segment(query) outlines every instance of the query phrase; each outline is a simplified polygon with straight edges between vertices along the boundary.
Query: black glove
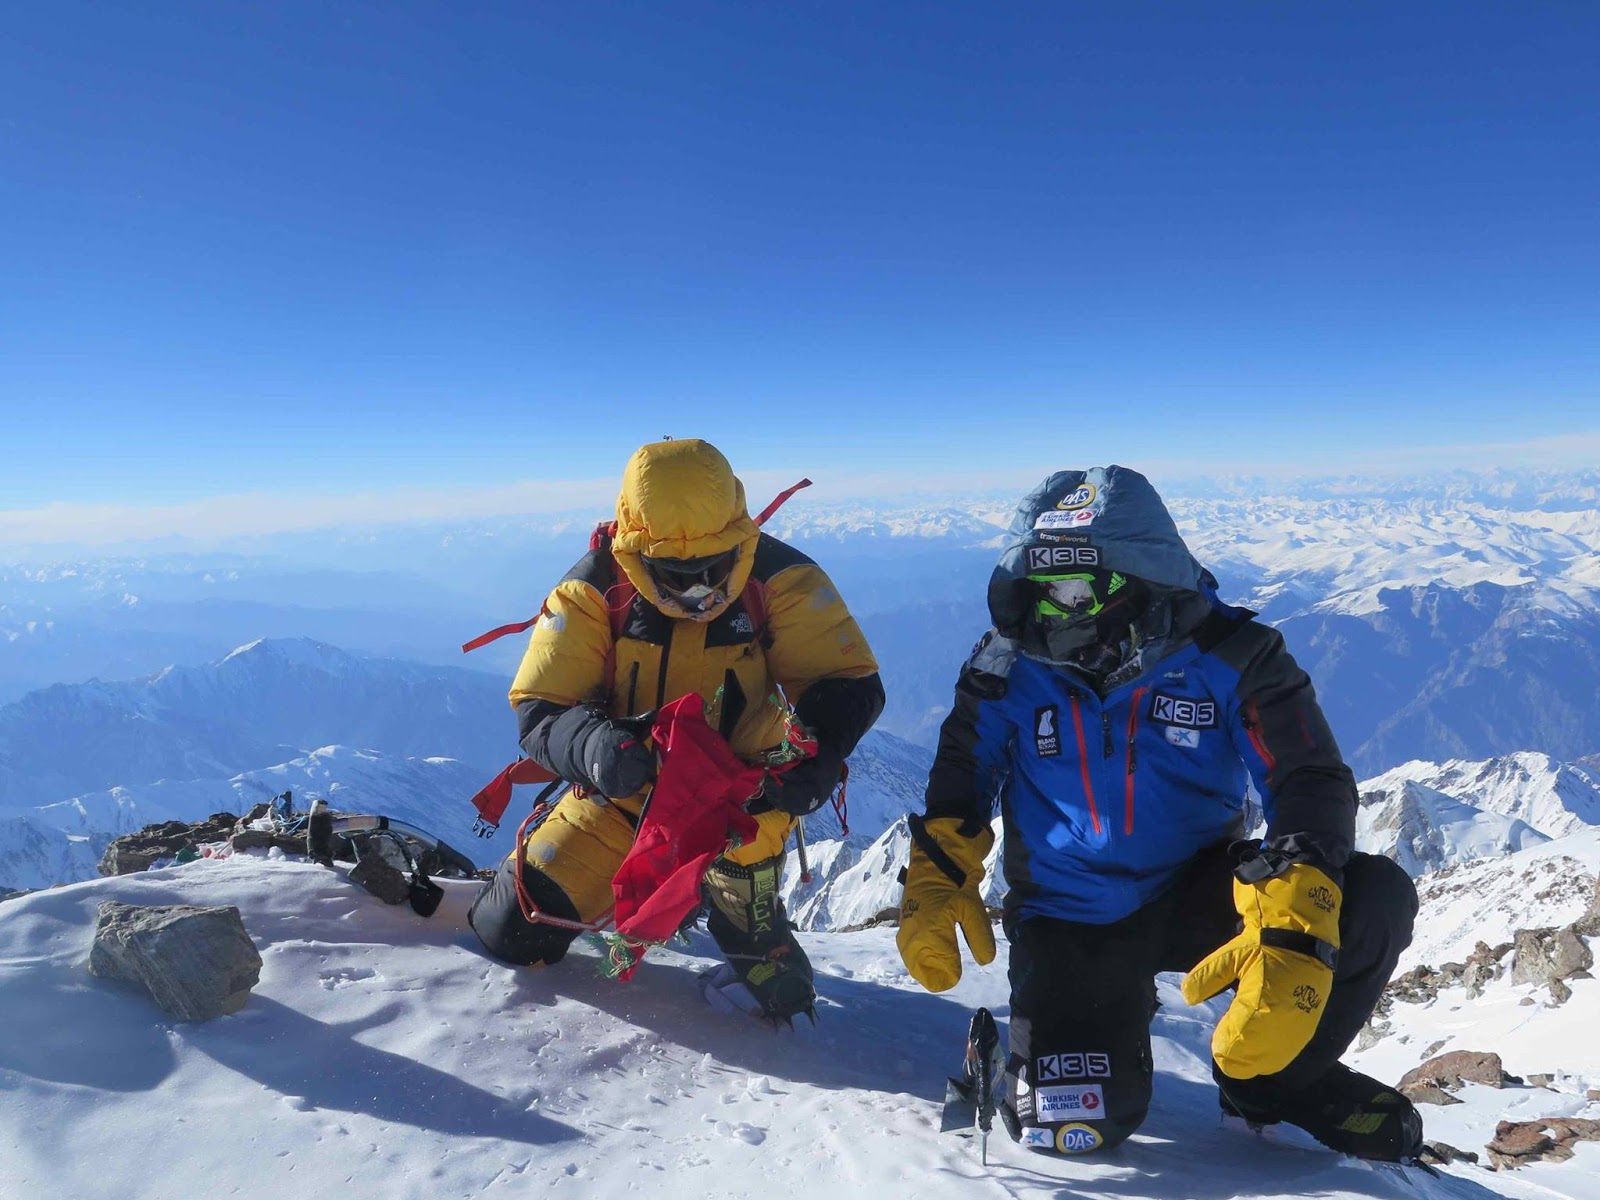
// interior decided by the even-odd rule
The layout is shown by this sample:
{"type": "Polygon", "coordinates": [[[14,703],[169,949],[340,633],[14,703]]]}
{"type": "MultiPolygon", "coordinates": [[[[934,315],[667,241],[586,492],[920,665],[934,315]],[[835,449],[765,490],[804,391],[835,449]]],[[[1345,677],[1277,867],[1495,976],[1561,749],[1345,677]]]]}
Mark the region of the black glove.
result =
{"type": "Polygon", "coordinates": [[[601,710],[580,706],[565,711],[551,726],[548,741],[552,763],[562,778],[583,785],[599,798],[629,797],[642,789],[655,778],[655,753],[645,742],[653,722],[652,715],[616,720],[606,717],[601,710]]]}
{"type": "Polygon", "coordinates": [[[786,770],[770,776],[763,788],[763,797],[772,808],[798,816],[803,816],[815,811],[830,797],[840,780],[844,762],[843,756],[826,746],[819,746],[816,755],[801,761],[786,770]]]}
{"type": "Polygon", "coordinates": [[[636,721],[605,721],[594,728],[583,741],[583,770],[594,791],[607,798],[631,796],[642,789],[655,778],[655,753],[643,740],[649,730],[639,731],[636,721]]]}

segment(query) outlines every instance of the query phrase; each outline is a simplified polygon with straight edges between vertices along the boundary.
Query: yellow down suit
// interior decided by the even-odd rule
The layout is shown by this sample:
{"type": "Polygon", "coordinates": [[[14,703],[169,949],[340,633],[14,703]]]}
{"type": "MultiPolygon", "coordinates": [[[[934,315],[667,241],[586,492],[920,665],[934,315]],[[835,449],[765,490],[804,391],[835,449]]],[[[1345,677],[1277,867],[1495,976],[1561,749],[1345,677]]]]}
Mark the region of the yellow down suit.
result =
{"type": "MultiPolygon", "coordinates": [[[[548,595],[510,692],[525,752],[555,770],[560,757],[549,742],[556,719],[576,705],[594,706],[613,718],[637,716],[693,691],[705,698],[708,718],[739,755],[752,762],[783,741],[786,704],[841,763],[882,710],[883,692],[868,643],[828,577],[810,558],[760,531],[748,514],[743,487],[717,449],[697,439],[647,444],[626,467],[611,544],[589,552],[548,595]],[[687,613],[658,588],[641,557],[690,559],[737,551],[725,598],[700,613],[687,613]]],[[[631,845],[642,794],[602,803],[570,790],[527,843],[523,880],[541,909],[588,921],[610,911],[612,876],[631,845]]],[[[776,893],[784,846],[796,817],[762,805],[756,800],[760,837],[719,860],[708,878],[712,932],[731,959],[766,955],[770,941],[789,935],[776,893]]],[[[573,934],[550,926],[512,930],[494,942],[475,911],[474,925],[494,953],[511,960],[553,962],[564,953],[573,934]]]]}

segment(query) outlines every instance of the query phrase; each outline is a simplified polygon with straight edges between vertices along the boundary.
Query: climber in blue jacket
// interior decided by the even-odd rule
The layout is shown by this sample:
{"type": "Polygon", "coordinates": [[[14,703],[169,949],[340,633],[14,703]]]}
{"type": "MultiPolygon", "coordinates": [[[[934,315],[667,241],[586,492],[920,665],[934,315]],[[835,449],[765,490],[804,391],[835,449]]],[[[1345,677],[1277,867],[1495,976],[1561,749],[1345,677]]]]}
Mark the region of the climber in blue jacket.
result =
{"type": "Polygon", "coordinates": [[[1158,971],[1185,971],[1184,996],[1193,1004],[1233,987],[1236,995],[1213,1036],[1213,1070],[1224,1110],[1257,1124],[1291,1121],[1340,1151],[1377,1159],[1411,1159],[1421,1148],[1421,1121],[1408,1099],[1338,1061],[1372,1011],[1410,936],[1417,903],[1412,881],[1390,860],[1352,852],[1357,790],[1307,679],[1276,631],[1218,599],[1215,580],[1190,554],[1159,495],[1139,472],[1116,466],[1055,473],[1023,500],[988,588],[991,629],[962,669],[927,788],[926,814],[914,818],[898,943],[908,970],[933,992],[959,979],[958,925],[979,963],[993,959],[995,946],[979,892],[996,804],[1002,818],[1012,1001],[1003,1118],[1026,1146],[1077,1154],[1117,1145],[1144,1122],[1153,1083],[1149,1033],[1158,971]],[[1246,841],[1247,796],[1252,784],[1266,821],[1265,836],[1246,841]]]}

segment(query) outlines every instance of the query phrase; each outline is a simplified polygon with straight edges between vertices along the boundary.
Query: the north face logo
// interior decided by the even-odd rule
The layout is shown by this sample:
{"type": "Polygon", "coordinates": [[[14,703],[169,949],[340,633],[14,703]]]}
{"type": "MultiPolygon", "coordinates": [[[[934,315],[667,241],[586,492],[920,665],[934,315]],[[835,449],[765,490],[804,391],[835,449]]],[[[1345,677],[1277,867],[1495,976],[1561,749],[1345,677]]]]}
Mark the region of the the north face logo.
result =
{"type": "Polygon", "coordinates": [[[733,617],[730,623],[733,631],[740,634],[753,635],[755,631],[753,623],[749,615],[743,611],[733,617]]]}

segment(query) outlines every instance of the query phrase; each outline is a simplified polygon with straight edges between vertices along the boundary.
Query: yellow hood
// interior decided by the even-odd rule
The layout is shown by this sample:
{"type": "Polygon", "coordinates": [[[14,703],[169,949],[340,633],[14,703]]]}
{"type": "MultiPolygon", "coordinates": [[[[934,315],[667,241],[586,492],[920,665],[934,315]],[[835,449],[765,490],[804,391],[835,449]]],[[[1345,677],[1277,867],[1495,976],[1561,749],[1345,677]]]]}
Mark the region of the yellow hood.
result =
{"type": "Polygon", "coordinates": [[[617,531],[611,547],[618,564],[638,591],[669,616],[707,621],[714,619],[742,592],[750,572],[759,530],[747,512],[744,488],[721,453],[708,443],[694,438],[647,444],[636,451],[626,466],[617,505],[617,531]],[[740,549],[728,586],[728,601],[702,613],[689,614],[658,591],[640,557],[697,558],[721,553],[734,548],[740,549]]]}

